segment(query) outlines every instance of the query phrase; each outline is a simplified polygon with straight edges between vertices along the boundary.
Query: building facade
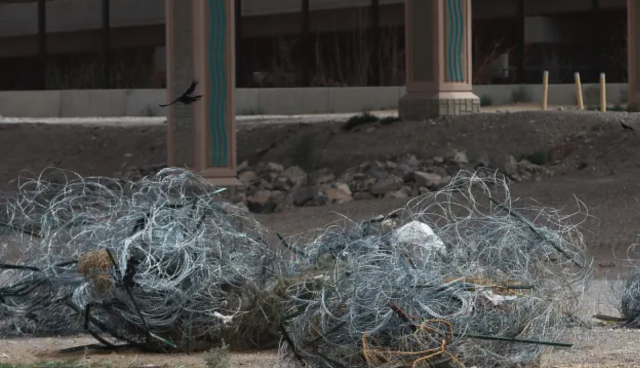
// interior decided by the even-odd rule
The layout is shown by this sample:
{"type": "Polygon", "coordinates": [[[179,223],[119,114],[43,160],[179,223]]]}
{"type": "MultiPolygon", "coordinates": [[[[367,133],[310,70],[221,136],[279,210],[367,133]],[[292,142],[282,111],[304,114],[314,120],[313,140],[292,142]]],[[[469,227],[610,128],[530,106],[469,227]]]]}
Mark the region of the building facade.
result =
{"type": "MultiPolygon", "coordinates": [[[[165,0],[78,0],[0,1],[0,90],[91,88],[157,88],[165,86],[166,63],[165,56],[165,0]]],[[[236,0],[236,78],[238,87],[259,87],[405,85],[405,1],[398,0],[236,0]]],[[[627,74],[626,0],[472,0],[472,64],[474,84],[538,83],[543,70],[550,70],[550,83],[573,83],[573,72],[580,72],[585,83],[595,82],[599,73],[606,72],[609,82],[625,82],[627,74]]]]}

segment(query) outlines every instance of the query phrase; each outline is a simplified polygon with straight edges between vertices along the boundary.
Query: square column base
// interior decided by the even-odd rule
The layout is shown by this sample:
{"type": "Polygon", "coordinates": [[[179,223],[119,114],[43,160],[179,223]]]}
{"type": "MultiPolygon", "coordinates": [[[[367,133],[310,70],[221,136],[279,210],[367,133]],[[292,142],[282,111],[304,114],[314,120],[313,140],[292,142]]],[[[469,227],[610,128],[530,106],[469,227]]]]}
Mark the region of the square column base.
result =
{"type": "Polygon", "coordinates": [[[458,115],[476,113],[480,112],[480,98],[471,92],[409,92],[399,100],[399,117],[403,120],[415,121],[444,116],[458,115]]]}

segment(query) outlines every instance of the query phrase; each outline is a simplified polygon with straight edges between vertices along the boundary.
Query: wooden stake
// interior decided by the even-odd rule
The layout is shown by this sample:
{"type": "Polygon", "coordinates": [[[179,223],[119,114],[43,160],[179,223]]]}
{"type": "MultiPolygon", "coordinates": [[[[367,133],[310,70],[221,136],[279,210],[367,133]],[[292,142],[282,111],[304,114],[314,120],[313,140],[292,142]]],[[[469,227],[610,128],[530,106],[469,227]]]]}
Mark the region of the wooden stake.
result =
{"type": "Polygon", "coordinates": [[[601,112],[606,112],[607,110],[606,89],[606,78],[604,73],[600,73],[600,98],[601,112]]]}
{"type": "Polygon", "coordinates": [[[578,106],[579,110],[584,110],[583,96],[582,91],[581,85],[580,74],[576,71],[574,75],[576,87],[576,94],[578,106]]]}
{"type": "Polygon", "coordinates": [[[543,76],[543,87],[542,106],[542,111],[547,110],[548,94],[548,79],[549,75],[548,71],[544,71],[543,76]]]}

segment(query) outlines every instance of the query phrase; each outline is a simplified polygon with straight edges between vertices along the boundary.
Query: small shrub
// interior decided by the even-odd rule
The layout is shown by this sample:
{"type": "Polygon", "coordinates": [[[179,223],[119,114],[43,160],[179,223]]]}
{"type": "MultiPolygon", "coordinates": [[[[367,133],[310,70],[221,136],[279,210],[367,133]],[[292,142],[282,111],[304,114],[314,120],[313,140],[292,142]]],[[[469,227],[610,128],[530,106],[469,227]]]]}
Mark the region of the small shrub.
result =
{"type": "Polygon", "coordinates": [[[525,86],[522,85],[517,87],[512,90],[512,103],[531,102],[532,100],[530,90],[525,86]]]}
{"type": "Polygon", "coordinates": [[[382,125],[390,125],[392,124],[400,121],[400,118],[396,116],[388,116],[379,120],[379,123],[382,125]]]}
{"type": "Polygon", "coordinates": [[[300,136],[294,140],[289,149],[289,155],[293,165],[297,165],[306,171],[311,171],[314,167],[314,155],[316,144],[316,134],[309,132],[300,136]]]}
{"type": "Polygon", "coordinates": [[[220,347],[214,348],[207,352],[204,357],[207,368],[230,368],[231,358],[230,353],[228,347],[223,340],[220,347]]]}
{"type": "Polygon", "coordinates": [[[622,105],[619,103],[611,107],[608,107],[607,111],[617,111],[619,112],[626,111],[626,108],[622,105]]]}
{"type": "Polygon", "coordinates": [[[491,97],[490,96],[485,94],[485,95],[480,96],[480,106],[483,107],[487,106],[491,106],[493,105],[493,101],[491,97]]]}
{"type": "Polygon", "coordinates": [[[552,161],[552,151],[550,150],[542,150],[540,151],[534,152],[534,153],[525,157],[525,159],[532,163],[536,165],[544,165],[552,161]]]}
{"type": "Polygon", "coordinates": [[[260,115],[264,115],[264,112],[260,109],[255,109],[257,110],[252,109],[249,109],[241,111],[239,115],[250,116],[260,115]]]}
{"type": "Polygon", "coordinates": [[[378,117],[368,112],[363,112],[362,114],[356,115],[351,117],[342,127],[345,131],[350,131],[357,127],[362,125],[374,123],[379,121],[378,117]]]}

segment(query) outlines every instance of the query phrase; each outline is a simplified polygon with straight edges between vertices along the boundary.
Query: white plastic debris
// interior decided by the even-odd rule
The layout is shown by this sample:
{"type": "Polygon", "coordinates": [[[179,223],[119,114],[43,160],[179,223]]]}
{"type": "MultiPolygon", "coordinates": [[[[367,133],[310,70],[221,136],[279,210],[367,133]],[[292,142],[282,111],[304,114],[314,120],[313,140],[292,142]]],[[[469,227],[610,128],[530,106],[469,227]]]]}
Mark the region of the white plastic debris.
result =
{"type": "Polygon", "coordinates": [[[233,316],[225,316],[218,312],[214,312],[212,316],[221,320],[224,325],[225,323],[225,325],[232,322],[233,318],[233,316]]]}
{"type": "Polygon", "coordinates": [[[501,304],[506,301],[511,301],[517,299],[517,296],[506,296],[494,294],[492,291],[483,291],[482,294],[485,298],[489,300],[494,306],[497,306],[501,304]]]}
{"type": "Polygon", "coordinates": [[[446,250],[445,246],[441,239],[436,235],[430,226],[420,221],[414,220],[395,230],[393,234],[393,239],[396,244],[403,244],[416,246],[425,248],[429,250],[442,252],[446,250]]]}

